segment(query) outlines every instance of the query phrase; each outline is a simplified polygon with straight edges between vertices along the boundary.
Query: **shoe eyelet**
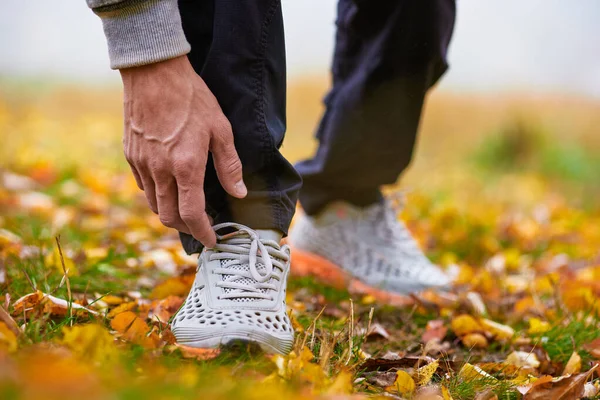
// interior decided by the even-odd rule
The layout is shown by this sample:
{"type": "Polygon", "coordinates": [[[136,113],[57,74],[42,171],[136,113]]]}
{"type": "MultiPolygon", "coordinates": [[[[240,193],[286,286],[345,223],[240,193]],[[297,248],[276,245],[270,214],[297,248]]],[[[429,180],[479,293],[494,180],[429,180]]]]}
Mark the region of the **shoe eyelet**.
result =
{"type": "Polygon", "coordinates": [[[219,300],[221,299],[221,296],[218,296],[216,297],[218,301],[219,300]]]}

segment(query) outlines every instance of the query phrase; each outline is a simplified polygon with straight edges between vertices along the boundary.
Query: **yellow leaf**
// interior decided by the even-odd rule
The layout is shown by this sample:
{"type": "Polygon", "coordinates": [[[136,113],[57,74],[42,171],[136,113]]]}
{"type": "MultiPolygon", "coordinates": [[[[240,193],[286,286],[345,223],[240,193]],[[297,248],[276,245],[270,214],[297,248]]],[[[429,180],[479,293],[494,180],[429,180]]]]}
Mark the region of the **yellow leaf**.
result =
{"type": "Polygon", "coordinates": [[[162,282],[155,287],[152,291],[149,296],[150,299],[162,299],[172,295],[172,296],[176,296],[185,297],[189,292],[194,280],[194,275],[185,275],[183,276],[170,278],[162,282]]]}
{"type": "MultiPolygon", "coordinates": [[[[52,253],[47,254],[44,260],[46,266],[52,266],[58,271],[60,275],[64,275],[61,259],[60,253],[57,246],[55,245],[52,253]]],[[[63,254],[62,260],[64,261],[66,271],[69,277],[73,276],[77,276],[79,274],[76,266],[72,259],[68,257],[64,248],[62,248],[63,254]]]]}
{"type": "Polygon", "coordinates": [[[488,342],[485,336],[479,333],[471,333],[462,337],[461,340],[464,346],[468,348],[485,348],[488,346],[488,342]]]}
{"type": "Polygon", "coordinates": [[[481,331],[483,329],[478,322],[472,317],[466,314],[462,314],[454,318],[451,322],[451,327],[453,331],[454,331],[456,335],[461,336],[469,333],[481,331]]]}
{"type": "Polygon", "coordinates": [[[528,334],[539,334],[547,332],[551,327],[549,323],[538,318],[533,317],[529,319],[529,323],[528,334]]]}
{"type": "Polygon", "coordinates": [[[415,382],[417,386],[423,386],[428,384],[437,370],[439,366],[439,362],[436,360],[422,367],[418,368],[415,372],[413,376],[415,382]]]}
{"type": "Polygon", "coordinates": [[[485,372],[484,370],[477,366],[473,365],[469,363],[465,363],[458,373],[458,375],[464,379],[473,380],[484,378],[492,380],[497,380],[493,376],[485,372]]]}
{"type": "Polygon", "coordinates": [[[393,385],[385,388],[386,390],[392,392],[396,391],[399,394],[403,396],[408,396],[412,395],[416,388],[415,382],[411,376],[407,372],[402,370],[398,370],[396,374],[397,375],[393,385]]]}
{"type": "Polygon", "coordinates": [[[581,372],[582,360],[580,356],[577,352],[573,352],[565,367],[562,375],[569,375],[576,374],[580,372],[581,372]]]}
{"type": "Polygon", "coordinates": [[[514,351],[506,357],[505,363],[519,367],[528,367],[537,368],[540,366],[540,362],[535,354],[533,353],[521,351],[514,351]]]}
{"type": "Polygon", "coordinates": [[[514,336],[515,332],[513,328],[509,326],[502,324],[486,319],[480,319],[479,321],[482,327],[487,331],[491,333],[498,339],[505,340],[510,339],[514,336]]]}
{"type": "Polygon", "coordinates": [[[18,345],[17,341],[17,337],[13,331],[9,329],[9,328],[4,322],[0,322],[0,350],[4,350],[8,352],[13,352],[17,350],[18,345]]]}
{"type": "Polygon", "coordinates": [[[353,391],[353,379],[352,381],[353,376],[350,372],[346,371],[341,371],[335,378],[332,384],[326,389],[326,394],[334,394],[338,395],[343,394],[351,394],[353,391]]]}
{"type": "Polygon", "coordinates": [[[453,397],[452,397],[448,388],[444,386],[442,386],[442,395],[444,400],[453,400],[453,397]]]}
{"type": "Polygon", "coordinates": [[[97,324],[88,324],[63,328],[63,338],[61,343],[67,346],[76,354],[84,359],[103,364],[110,360],[114,360],[117,354],[117,350],[114,343],[114,339],[104,326],[97,324]]]}

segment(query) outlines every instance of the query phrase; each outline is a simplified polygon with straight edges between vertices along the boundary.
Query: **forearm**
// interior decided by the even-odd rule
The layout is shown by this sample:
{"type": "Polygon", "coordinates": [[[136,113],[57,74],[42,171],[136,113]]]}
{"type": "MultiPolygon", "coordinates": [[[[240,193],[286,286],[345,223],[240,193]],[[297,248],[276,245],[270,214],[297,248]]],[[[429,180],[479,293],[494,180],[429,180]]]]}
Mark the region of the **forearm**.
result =
{"type": "Polygon", "coordinates": [[[177,57],[186,54],[190,51],[190,46],[185,38],[178,9],[177,0],[86,0],[88,5],[102,20],[105,34],[107,38],[111,68],[120,69],[149,64],[177,57]]]}

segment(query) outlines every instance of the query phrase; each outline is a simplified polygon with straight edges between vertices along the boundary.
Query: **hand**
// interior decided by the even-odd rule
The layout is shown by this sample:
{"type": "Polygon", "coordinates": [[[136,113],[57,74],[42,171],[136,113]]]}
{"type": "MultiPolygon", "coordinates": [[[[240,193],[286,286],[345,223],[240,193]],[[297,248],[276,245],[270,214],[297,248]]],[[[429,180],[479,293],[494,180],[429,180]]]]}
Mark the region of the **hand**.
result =
{"type": "Polygon", "coordinates": [[[124,86],[124,110],[125,128],[123,141],[125,154],[139,187],[144,191],[150,207],[157,214],[164,225],[192,235],[209,248],[215,246],[216,238],[206,211],[203,185],[208,153],[212,153],[219,180],[225,190],[234,197],[243,198],[248,193],[242,178],[242,166],[234,146],[231,124],[224,115],[216,99],[204,82],[194,71],[186,56],[153,64],[120,70],[124,86]]]}

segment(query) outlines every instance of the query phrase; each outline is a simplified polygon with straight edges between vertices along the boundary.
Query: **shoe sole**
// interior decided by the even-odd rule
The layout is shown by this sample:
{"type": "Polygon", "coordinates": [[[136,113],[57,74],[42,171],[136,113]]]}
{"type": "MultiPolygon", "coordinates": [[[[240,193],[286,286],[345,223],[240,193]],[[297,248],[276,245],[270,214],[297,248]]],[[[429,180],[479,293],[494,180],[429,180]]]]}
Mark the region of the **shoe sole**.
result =
{"type": "Polygon", "coordinates": [[[236,328],[235,332],[222,332],[216,333],[194,328],[180,328],[174,327],[173,332],[179,344],[195,348],[212,349],[230,345],[238,341],[256,343],[265,353],[276,353],[284,355],[288,354],[292,348],[294,340],[293,335],[287,338],[274,336],[270,334],[257,330],[245,328],[236,328]]]}
{"type": "Polygon", "coordinates": [[[402,306],[415,304],[415,300],[411,297],[390,292],[364,283],[359,280],[334,263],[316,254],[300,250],[290,246],[292,252],[291,267],[290,275],[298,277],[312,276],[324,284],[339,289],[347,289],[351,294],[366,295],[371,295],[379,304],[387,304],[395,306],[402,306]]]}

